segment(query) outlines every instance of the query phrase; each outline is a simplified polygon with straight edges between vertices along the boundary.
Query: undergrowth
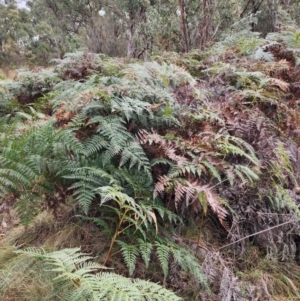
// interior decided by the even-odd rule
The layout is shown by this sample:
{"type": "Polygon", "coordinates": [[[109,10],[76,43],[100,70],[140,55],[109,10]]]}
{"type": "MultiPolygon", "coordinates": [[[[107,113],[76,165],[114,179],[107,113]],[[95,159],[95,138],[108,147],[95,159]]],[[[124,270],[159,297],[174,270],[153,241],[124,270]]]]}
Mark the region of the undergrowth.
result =
{"type": "MultiPolygon", "coordinates": [[[[0,208],[3,236],[10,235],[18,222],[25,226],[23,237],[7,243],[1,252],[11,259],[0,263],[2,285],[0,292],[6,299],[22,293],[25,301],[32,286],[36,285],[36,298],[63,298],[67,300],[109,300],[126,295],[129,300],[180,300],[169,289],[174,289],[185,300],[296,300],[299,296],[298,264],[300,251],[299,224],[299,190],[300,169],[298,157],[300,116],[298,106],[300,73],[297,64],[297,31],[292,29],[272,35],[274,41],[266,40],[246,28],[247,36],[240,31],[203,52],[194,51],[188,54],[169,53],[156,57],[156,61],[142,63],[132,60],[114,59],[84,52],[72,54],[57,62],[53,70],[21,73],[15,82],[1,81],[0,158],[0,208]],[[40,232],[35,231],[38,217],[45,211],[52,212],[54,219],[40,232]],[[13,289],[17,266],[27,271],[18,290],[13,289]],[[63,208],[70,208],[64,227],[59,225],[63,208]],[[40,260],[49,263],[49,273],[40,271],[40,260]],[[105,242],[102,246],[93,240],[98,234],[105,242]],[[12,253],[12,244],[26,249],[12,253]],[[134,278],[149,279],[161,285],[155,284],[134,278]],[[43,239],[44,231],[55,234],[43,239]],[[40,280],[47,282],[47,289],[40,286],[40,280]],[[34,233],[33,239],[25,240],[29,233],[34,233]],[[116,271],[107,272],[116,263],[116,271]],[[84,251],[100,257],[94,259],[84,251]],[[26,254],[35,258],[26,261],[26,254]]],[[[242,20],[237,27],[249,21],[242,20]]]]}

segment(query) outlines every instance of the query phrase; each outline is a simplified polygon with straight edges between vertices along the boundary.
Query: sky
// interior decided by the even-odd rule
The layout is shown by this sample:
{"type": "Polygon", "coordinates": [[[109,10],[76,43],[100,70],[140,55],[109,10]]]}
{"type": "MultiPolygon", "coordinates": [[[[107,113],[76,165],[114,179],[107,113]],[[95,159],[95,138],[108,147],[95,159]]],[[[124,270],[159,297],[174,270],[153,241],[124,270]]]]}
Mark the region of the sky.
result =
{"type": "Polygon", "coordinates": [[[28,9],[28,7],[26,7],[26,4],[27,0],[18,0],[16,1],[19,8],[27,8],[28,9]]]}
{"type": "MultiPolygon", "coordinates": [[[[17,6],[20,8],[24,8],[28,9],[28,7],[26,5],[27,0],[16,0],[17,6]]],[[[0,0],[0,3],[4,4],[5,2],[5,0],[0,0]]]]}

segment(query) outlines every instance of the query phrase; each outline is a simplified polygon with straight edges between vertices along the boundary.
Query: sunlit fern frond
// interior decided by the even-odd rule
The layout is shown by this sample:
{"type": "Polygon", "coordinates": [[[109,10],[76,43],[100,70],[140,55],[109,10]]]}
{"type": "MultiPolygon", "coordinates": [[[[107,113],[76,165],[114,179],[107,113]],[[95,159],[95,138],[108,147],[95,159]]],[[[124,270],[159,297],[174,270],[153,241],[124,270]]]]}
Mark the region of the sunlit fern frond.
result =
{"type": "Polygon", "coordinates": [[[181,299],[171,292],[156,284],[142,280],[126,278],[116,274],[105,272],[97,272],[108,268],[92,261],[92,257],[81,252],[79,248],[71,249],[65,249],[48,253],[41,249],[30,248],[22,251],[17,251],[17,253],[27,254],[29,256],[38,258],[42,260],[47,264],[48,268],[44,273],[49,273],[52,277],[54,288],[53,294],[60,296],[61,300],[70,301],[89,300],[93,301],[100,300],[114,301],[115,300],[157,300],[172,301],[181,299]]]}

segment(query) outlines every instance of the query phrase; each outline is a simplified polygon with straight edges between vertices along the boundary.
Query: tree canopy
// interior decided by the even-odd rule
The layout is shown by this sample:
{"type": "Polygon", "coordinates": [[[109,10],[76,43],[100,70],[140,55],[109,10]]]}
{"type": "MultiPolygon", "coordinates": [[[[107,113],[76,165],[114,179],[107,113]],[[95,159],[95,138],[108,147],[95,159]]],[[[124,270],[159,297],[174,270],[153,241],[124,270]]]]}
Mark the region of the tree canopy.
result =
{"type": "Polygon", "coordinates": [[[151,55],[166,51],[184,52],[194,49],[202,49],[226,35],[233,24],[252,15],[251,29],[264,35],[281,30],[281,26],[287,26],[292,19],[296,24],[299,20],[299,1],[259,0],[222,1],[168,0],[115,0],[111,1],[79,0],[33,0],[23,2],[22,6],[18,5],[18,1],[7,1],[0,3],[1,25],[1,46],[2,66],[9,65],[13,67],[36,64],[45,65],[49,64],[53,58],[61,58],[68,52],[86,49],[91,52],[102,53],[112,56],[127,56],[147,60],[151,55]]]}

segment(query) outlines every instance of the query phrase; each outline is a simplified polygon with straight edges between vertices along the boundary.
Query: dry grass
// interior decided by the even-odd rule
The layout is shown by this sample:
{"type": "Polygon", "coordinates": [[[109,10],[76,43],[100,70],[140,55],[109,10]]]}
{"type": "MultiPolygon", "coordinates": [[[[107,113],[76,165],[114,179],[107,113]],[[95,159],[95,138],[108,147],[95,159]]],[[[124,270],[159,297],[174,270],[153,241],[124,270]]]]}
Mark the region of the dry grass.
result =
{"type": "MultiPolygon", "coordinates": [[[[109,246],[110,240],[107,236],[100,232],[98,228],[89,222],[83,222],[80,218],[72,216],[72,212],[66,209],[64,218],[59,221],[55,221],[51,213],[46,211],[37,216],[34,223],[28,228],[18,225],[9,229],[1,239],[0,256],[0,300],[7,301],[37,301],[44,300],[50,296],[52,289],[51,280],[43,270],[44,268],[40,262],[23,255],[17,255],[13,252],[18,248],[24,248],[32,246],[38,247],[42,247],[50,251],[81,246],[83,251],[95,255],[100,262],[109,246]]],[[[57,300],[53,295],[49,300],[57,300]]]]}
{"type": "MultiPolygon", "coordinates": [[[[0,300],[7,301],[37,301],[44,300],[50,296],[53,288],[51,284],[51,280],[44,271],[41,262],[31,259],[23,255],[15,255],[14,250],[31,246],[42,247],[50,251],[81,246],[83,251],[95,255],[97,261],[102,262],[109,247],[110,239],[107,235],[102,233],[96,226],[73,215],[72,210],[68,209],[64,213],[59,222],[55,220],[50,212],[43,212],[37,216],[34,223],[26,229],[16,224],[6,232],[6,236],[2,238],[0,250],[0,300]]],[[[293,301],[300,300],[300,266],[290,263],[268,258],[257,246],[247,246],[246,251],[242,259],[226,260],[212,267],[217,273],[222,274],[222,268],[224,264],[230,268],[236,268],[235,275],[239,278],[238,283],[244,287],[255,287],[253,300],[263,301],[267,300],[282,301],[293,301]]],[[[188,300],[198,300],[200,291],[194,289],[196,284],[192,282],[187,274],[174,272],[167,283],[188,300]]],[[[160,268],[154,257],[147,272],[141,264],[133,276],[152,280],[157,282],[162,277],[160,268]]],[[[190,248],[195,252],[193,241],[197,234],[197,225],[193,224],[179,231],[181,236],[190,236],[185,240],[190,241],[190,248]]],[[[127,274],[127,270],[122,261],[121,256],[114,256],[108,265],[115,268],[114,272],[125,275],[127,274]]],[[[209,225],[205,225],[203,233],[204,240],[209,232],[209,225]]],[[[210,300],[219,301],[217,293],[209,296],[210,300]]],[[[55,295],[48,300],[56,301],[55,295]]]]}
{"type": "Polygon", "coordinates": [[[1,78],[3,79],[5,78],[13,80],[15,79],[17,75],[17,71],[15,70],[10,69],[6,68],[2,69],[0,69],[0,80],[1,78]]]}
{"type": "Polygon", "coordinates": [[[294,262],[281,262],[276,259],[278,258],[270,258],[264,255],[255,247],[249,247],[244,257],[245,261],[241,271],[236,274],[245,282],[255,286],[257,292],[262,296],[257,300],[264,300],[264,298],[268,298],[268,300],[281,301],[287,300],[292,301],[300,300],[300,266],[295,264],[294,262]]]}
{"type": "MultiPolygon", "coordinates": [[[[14,256],[8,260],[6,264],[1,265],[0,276],[0,299],[4,301],[38,301],[43,300],[47,296],[49,296],[52,290],[51,280],[43,270],[43,267],[41,263],[29,258],[26,256],[18,255],[20,256],[14,256]]],[[[2,253],[0,250],[0,257],[2,253]]],[[[55,298],[50,300],[55,300],[55,298]]]]}

